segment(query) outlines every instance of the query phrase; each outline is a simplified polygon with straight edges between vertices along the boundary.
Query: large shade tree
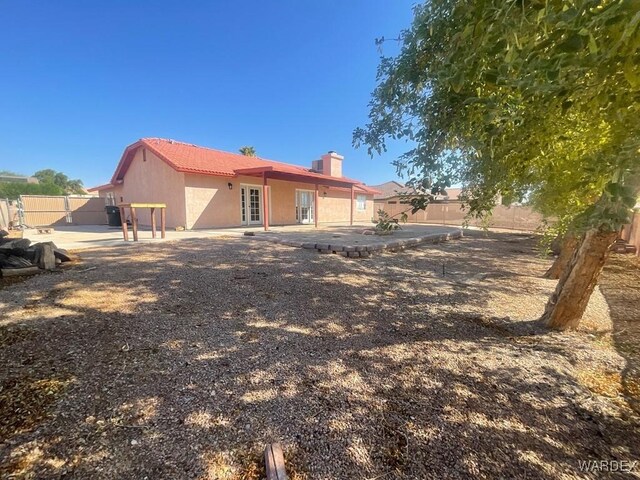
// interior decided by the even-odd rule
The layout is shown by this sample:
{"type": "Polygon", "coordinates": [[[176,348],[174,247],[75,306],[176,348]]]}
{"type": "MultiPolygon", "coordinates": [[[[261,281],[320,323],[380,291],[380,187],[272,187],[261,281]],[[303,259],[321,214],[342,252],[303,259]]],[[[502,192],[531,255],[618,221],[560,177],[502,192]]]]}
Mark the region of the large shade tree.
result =
{"type": "Polygon", "coordinates": [[[371,105],[369,124],[354,131],[354,144],[367,144],[370,154],[384,152],[388,139],[410,139],[415,146],[395,162],[400,173],[408,176],[411,182],[433,192],[458,181],[466,186],[466,206],[470,215],[481,217],[491,211],[497,194],[527,197],[539,211],[562,220],[563,228],[580,238],[543,315],[549,326],[562,329],[578,325],[618,229],[628,218],[636,197],[640,139],[640,0],[433,0],[416,7],[413,25],[400,36],[401,50],[397,57],[382,57],[371,105]]]}
{"type": "Polygon", "coordinates": [[[33,176],[37,178],[41,184],[55,185],[61,189],[64,194],[85,194],[86,192],[83,186],[83,182],[78,179],[70,179],[66,174],[50,169],[36,171],[33,176]]]}
{"type": "Polygon", "coordinates": [[[22,195],[64,195],[64,191],[56,185],[51,183],[43,183],[37,184],[33,183],[11,182],[0,182],[0,199],[6,198],[12,200],[17,200],[22,195]]]}

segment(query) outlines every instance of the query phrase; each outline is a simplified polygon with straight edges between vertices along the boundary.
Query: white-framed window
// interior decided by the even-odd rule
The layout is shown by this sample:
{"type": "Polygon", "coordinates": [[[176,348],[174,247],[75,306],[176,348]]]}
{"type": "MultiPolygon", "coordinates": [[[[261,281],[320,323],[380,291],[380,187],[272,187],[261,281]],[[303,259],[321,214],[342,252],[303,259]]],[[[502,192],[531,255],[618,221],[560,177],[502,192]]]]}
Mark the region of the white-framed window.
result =
{"type": "Polygon", "coordinates": [[[366,195],[362,194],[358,194],[356,197],[356,207],[358,211],[365,211],[366,209],[366,195]]]}

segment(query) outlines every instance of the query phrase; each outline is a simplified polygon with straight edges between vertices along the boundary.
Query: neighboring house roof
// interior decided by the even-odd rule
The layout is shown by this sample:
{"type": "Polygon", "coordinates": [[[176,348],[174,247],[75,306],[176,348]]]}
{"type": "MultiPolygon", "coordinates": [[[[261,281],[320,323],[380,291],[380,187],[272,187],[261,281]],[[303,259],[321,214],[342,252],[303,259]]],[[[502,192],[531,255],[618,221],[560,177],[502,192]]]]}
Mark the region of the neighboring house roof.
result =
{"type": "Polygon", "coordinates": [[[38,184],[39,180],[35,177],[24,176],[8,175],[0,175],[0,182],[17,183],[21,183],[38,184]]]}
{"type": "MultiPolygon", "coordinates": [[[[375,185],[371,187],[379,191],[379,194],[374,195],[374,200],[382,200],[403,195],[412,195],[416,194],[415,189],[406,186],[396,181],[389,181],[379,185],[375,185]]],[[[437,200],[445,199],[450,200],[458,200],[462,190],[461,188],[446,188],[446,195],[438,195],[434,198],[437,200]]]]}
{"type": "Polygon", "coordinates": [[[448,200],[458,200],[462,190],[461,188],[447,188],[445,189],[448,200]]]}
{"type": "Polygon", "coordinates": [[[396,181],[389,181],[382,184],[372,186],[371,188],[378,190],[380,192],[378,194],[374,195],[374,199],[384,199],[394,197],[400,195],[409,193],[408,188],[396,181]]]}
{"type": "Polygon", "coordinates": [[[136,150],[140,147],[146,148],[177,171],[187,173],[233,177],[240,175],[255,175],[268,172],[273,172],[286,175],[295,175],[320,181],[338,181],[342,184],[352,184],[358,190],[373,194],[375,190],[365,186],[362,182],[344,177],[333,177],[314,172],[309,168],[261,158],[242,155],[167,139],[153,138],[143,138],[126,148],[111,180],[110,184],[94,187],[92,191],[105,189],[122,181],[133,159],[136,150]]]}

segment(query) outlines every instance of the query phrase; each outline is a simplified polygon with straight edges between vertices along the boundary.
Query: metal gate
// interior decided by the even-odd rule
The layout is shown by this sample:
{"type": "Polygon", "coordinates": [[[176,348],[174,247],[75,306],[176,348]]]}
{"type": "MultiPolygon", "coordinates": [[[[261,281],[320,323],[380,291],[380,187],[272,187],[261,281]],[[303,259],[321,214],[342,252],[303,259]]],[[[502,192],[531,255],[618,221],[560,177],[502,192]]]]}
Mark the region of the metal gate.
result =
{"type": "Polygon", "coordinates": [[[19,199],[20,222],[24,225],[31,227],[61,225],[94,225],[106,223],[105,206],[105,198],[78,195],[60,196],[22,195],[19,199]]]}

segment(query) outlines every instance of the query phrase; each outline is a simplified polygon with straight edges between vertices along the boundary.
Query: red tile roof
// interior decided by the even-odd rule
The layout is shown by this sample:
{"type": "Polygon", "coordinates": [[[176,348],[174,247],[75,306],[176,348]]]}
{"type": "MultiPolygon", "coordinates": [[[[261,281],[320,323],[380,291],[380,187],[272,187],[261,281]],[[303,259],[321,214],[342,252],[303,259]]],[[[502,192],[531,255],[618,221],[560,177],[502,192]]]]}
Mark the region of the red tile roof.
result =
{"type": "MultiPolygon", "coordinates": [[[[255,174],[262,171],[307,177],[311,179],[339,182],[356,185],[360,191],[372,194],[376,191],[365,186],[362,182],[344,177],[337,178],[317,173],[308,168],[256,157],[251,157],[167,139],[151,138],[144,138],[126,148],[111,180],[111,184],[116,184],[122,181],[138,148],[143,146],[160,158],[177,171],[187,173],[234,177],[240,174],[255,174]]],[[[106,186],[95,187],[96,191],[106,186]]]]}

